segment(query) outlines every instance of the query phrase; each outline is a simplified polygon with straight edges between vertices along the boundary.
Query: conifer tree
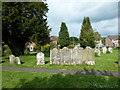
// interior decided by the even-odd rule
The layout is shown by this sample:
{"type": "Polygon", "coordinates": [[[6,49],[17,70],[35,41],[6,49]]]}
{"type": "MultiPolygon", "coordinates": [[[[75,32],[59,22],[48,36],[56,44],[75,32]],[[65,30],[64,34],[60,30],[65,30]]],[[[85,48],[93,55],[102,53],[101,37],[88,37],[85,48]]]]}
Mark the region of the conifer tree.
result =
{"type": "Polygon", "coordinates": [[[84,19],[82,25],[80,37],[80,46],[84,48],[87,48],[85,47],[90,46],[92,48],[96,47],[95,46],[95,39],[93,30],[90,22],[89,17],[84,17],[84,19]]]}
{"type": "Polygon", "coordinates": [[[59,43],[61,48],[66,47],[70,44],[69,38],[69,34],[68,29],[65,23],[63,22],[62,21],[59,34],[59,38],[57,39],[59,39],[59,43]]]}

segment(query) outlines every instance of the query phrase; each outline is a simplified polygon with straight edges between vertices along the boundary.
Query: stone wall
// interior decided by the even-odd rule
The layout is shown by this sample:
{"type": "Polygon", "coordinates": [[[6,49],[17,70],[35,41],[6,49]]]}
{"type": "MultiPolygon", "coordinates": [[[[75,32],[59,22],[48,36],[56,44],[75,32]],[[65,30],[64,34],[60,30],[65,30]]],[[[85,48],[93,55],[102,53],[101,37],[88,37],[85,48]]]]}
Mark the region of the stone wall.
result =
{"type": "Polygon", "coordinates": [[[92,48],[88,47],[85,48],[87,49],[79,48],[69,49],[66,47],[62,48],[64,49],[59,49],[55,48],[52,50],[50,50],[50,64],[65,64],[70,65],[83,64],[87,64],[85,63],[90,61],[91,62],[92,61],[95,65],[94,58],[94,50],[92,48]]]}

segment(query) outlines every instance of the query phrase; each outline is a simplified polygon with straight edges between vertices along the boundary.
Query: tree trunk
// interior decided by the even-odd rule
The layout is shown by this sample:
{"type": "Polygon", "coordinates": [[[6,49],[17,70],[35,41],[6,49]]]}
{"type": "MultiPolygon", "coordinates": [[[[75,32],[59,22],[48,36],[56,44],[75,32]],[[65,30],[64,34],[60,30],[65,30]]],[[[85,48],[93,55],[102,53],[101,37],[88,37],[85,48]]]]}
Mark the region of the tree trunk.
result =
{"type": "Polygon", "coordinates": [[[23,43],[22,44],[18,43],[20,44],[11,44],[13,45],[9,44],[8,43],[9,48],[10,48],[13,55],[17,56],[24,55],[24,51],[25,47],[23,43]]]}

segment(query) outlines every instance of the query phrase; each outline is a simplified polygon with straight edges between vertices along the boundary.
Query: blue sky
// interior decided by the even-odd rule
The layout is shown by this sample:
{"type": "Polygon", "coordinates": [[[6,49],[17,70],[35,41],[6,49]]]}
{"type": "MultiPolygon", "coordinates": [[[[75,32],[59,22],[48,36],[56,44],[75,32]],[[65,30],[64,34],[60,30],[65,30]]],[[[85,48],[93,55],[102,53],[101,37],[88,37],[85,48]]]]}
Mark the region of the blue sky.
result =
{"type": "Polygon", "coordinates": [[[80,31],[82,23],[84,17],[89,17],[91,22],[91,24],[94,30],[98,31],[101,35],[103,37],[107,36],[108,35],[117,35],[118,33],[118,2],[107,2],[104,0],[103,0],[99,2],[95,2],[91,0],[84,2],[81,0],[47,0],[47,2],[49,10],[47,14],[48,18],[48,24],[52,29],[50,35],[54,36],[58,36],[59,34],[59,33],[61,22],[65,22],[68,28],[69,34],[70,36],[74,36],[79,37],[80,33],[80,31]]]}

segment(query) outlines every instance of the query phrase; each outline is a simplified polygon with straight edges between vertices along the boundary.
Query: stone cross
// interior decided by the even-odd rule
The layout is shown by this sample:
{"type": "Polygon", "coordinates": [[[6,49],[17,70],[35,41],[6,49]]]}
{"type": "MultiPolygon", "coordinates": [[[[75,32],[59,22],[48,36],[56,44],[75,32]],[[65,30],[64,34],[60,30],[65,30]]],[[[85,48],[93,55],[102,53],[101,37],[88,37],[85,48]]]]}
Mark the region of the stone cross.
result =
{"type": "Polygon", "coordinates": [[[44,53],[41,52],[36,55],[37,61],[37,65],[41,65],[45,64],[44,57],[44,53]]]}

